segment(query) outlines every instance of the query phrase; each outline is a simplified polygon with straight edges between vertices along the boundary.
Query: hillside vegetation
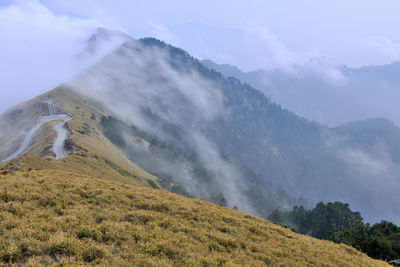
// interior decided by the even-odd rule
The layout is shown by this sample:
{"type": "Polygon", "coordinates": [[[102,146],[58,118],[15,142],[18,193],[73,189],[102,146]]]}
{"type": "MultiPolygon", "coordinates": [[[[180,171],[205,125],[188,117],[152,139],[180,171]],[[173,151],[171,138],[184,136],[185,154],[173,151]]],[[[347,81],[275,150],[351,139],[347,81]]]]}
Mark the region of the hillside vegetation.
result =
{"type": "Polygon", "coordinates": [[[275,210],[268,218],[271,222],[292,226],[297,233],[306,234],[321,239],[330,240],[337,243],[344,243],[350,245],[372,257],[372,258],[386,260],[394,264],[399,265],[400,251],[400,228],[391,222],[383,221],[372,225],[363,222],[363,218],[359,212],[353,212],[347,203],[333,202],[325,204],[320,201],[312,210],[307,210],[302,206],[296,206],[290,211],[283,211],[275,210]]]}
{"type": "Polygon", "coordinates": [[[140,266],[261,266],[265,265],[282,266],[387,266],[384,262],[376,261],[350,247],[297,234],[289,230],[250,215],[197,199],[188,198],[164,191],[118,182],[74,172],[58,170],[36,170],[11,172],[4,167],[0,176],[0,262],[25,265],[74,265],[97,264],[109,266],[135,265],[140,266]]]}

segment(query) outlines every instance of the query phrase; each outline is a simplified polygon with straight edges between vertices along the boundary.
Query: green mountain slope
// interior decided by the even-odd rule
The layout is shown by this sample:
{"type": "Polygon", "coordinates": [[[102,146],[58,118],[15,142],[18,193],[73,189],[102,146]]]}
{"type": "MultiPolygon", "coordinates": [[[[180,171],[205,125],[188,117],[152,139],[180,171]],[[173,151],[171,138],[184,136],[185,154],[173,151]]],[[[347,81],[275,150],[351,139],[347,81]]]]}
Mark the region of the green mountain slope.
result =
{"type": "MultiPolygon", "coordinates": [[[[135,42],[127,43],[87,71],[74,86],[100,101],[107,103],[118,119],[161,140],[165,148],[172,145],[189,156],[194,151],[198,161],[214,177],[205,182],[194,175],[186,176],[186,158],[179,158],[180,167],[162,175],[170,177],[174,183],[183,184],[196,194],[207,197],[207,192],[213,191],[214,196],[221,195],[230,207],[235,207],[263,216],[272,210],[265,208],[267,201],[261,197],[256,200],[250,199],[255,195],[268,195],[257,190],[272,187],[276,193],[280,188],[296,198],[304,197],[312,202],[325,201],[338,201],[347,202],[356,210],[360,210],[368,222],[383,219],[398,222],[400,202],[392,196],[400,189],[400,168],[392,157],[393,153],[383,149],[382,156],[368,151],[360,151],[344,144],[343,140],[350,134],[353,139],[358,139],[358,133],[344,133],[302,118],[274,103],[260,92],[234,78],[228,78],[206,67],[185,51],[148,37],[135,42]],[[256,176],[243,174],[239,169],[250,169],[256,176]],[[372,162],[388,168],[376,169],[372,162]],[[392,183],[381,183],[383,177],[392,183]],[[226,185],[234,184],[233,189],[226,185]]],[[[395,138],[388,138],[388,135],[397,136],[393,129],[387,135],[381,137],[382,147],[391,147],[394,139],[396,148],[399,141],[395,138]]],[[[167,157],[157,158],[165,171],[169,165],[176,166],[177,161],[171,162],[168,152],[167,157]]],[[[133,152],[141,147],[133,144],[133,152]]],[[[373,132],[375,136],[380,138],[378,132],[373,132]]]]}

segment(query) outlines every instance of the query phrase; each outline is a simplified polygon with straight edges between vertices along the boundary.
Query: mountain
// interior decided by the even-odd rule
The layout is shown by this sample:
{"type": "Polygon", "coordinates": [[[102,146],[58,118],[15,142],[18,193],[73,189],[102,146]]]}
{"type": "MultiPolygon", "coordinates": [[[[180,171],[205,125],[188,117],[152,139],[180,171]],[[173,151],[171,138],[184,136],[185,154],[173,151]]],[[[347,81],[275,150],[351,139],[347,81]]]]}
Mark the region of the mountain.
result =
{"type": "Polygon", "coordinates": [[[206,59],[201,61],[202,64],[207,67],[221,73],[222,74],[227,77],[234,77],[242,81],[246,81],[246,75],[247,73],[242,72],[238,67],[228,64],[218,64],[206,59]]]}
{"type": "MultiPolygon", "coordinates": [[[[252,240],[263,245],[258,249],[255,244],[240,243],[240,238],[249,238],[243,224],[227,219],[228,226],[215,236],[200,231],[214,229],[224,216],[224,210],[247,219],[254,218],[243,211],[265,218],[275,209],[288,210],[296,205],[308,206],[317,201],[339,200],[348,202],[370,220],[386,218],[398,220],[398,200],[395,193],[399,186],[396,151],[382,150],[386,157],[375,154],[376,150],[363,149],[368,141],[385,148],[396,139],[399,128],[387,121],[377,120],[357,122],[338,128],[332,128],[304,119],[274,103],[261,92],[234,78],[228,78],[208,68],[185,51],[153,38],[128,41],[72,80],[32,100],[12,108],[0,116],[0,166],[3,179],[13,185],[22,176],[27,184],[23,186],[3,186],[2,203],[6,217],[20,223],[19,214],[29,214],[31,220],[46,224],[52,220],[53,213],[45,215],[26,211],[42,207],[48,212],[55,212],[65,223],[49,230],[57,234],[52,240],[47,234],[49,229],[42,229],[42,238],[29,234],[29,240],[15,244],[10,240],[21,240],[14,235],[2,249],[1,260],[19,262],[47,259],[50,263],[61,260],[66,263],[88,261],[116,264],[132,257],[131,247],[138,249],[143,260],[150,256],[155,265],[195,261],[216,250],[239,265],[248,260],[274,264],[280,261],[296,262],[298,253],[283,251],[271,256],[263,240],[252,240]],[[195,229],[178,230],[188,223],[181,205],[186,202],[189,208],[205,205],[205,215],[190,222],[195,229]],[[165,234],[142,236],[129,227],[131,222],[148,225],[136,231],[164,228],[165,234]],[[86,215],[93,219],[101,206],[107,209],[100,218],[90,222],[89,229],[78,229],[87,219],[86,215]],[[198,245],[199,238],[209,245],[199,256],[190,254],[198,245]],[[188,240],[177,249],[175,243],[162,243],[176,233],[178,240],[188,240]],[[375,129],[361,141],[357,137],[363,129],[375,129]],[[198,198],[241,211],[234,211],[190,198],[198,198]],[[143,201],[128,202],[136,197],[127,196],[127,191],[137,194],[143,201]],[[162,220],[170,211],[173,215],[169,223],[162,220]],[[162,191],[163,189],[189,197],[184,198],[162,191]],[[112,212],[128,214],[121,219],[112,212]],[[249,256],[248,248],[259,256],[249,256]],[[201,232],[202,236],[193,236],[193,232],[201,232]],[[31,186],[33,190],[18,191],[31,186]],[[207,220],[210,226],[203,225],[207,220]]],[[[318,250],[325,251],[318,257],[300,254],[310,264],[344,265],[373,264],[348,247],[342,247],[346,253],[330,243],[318,243],[318,250]]],[[[296,236],[277,227],[279,233],[277,246],[286,248],[296,236]]],[[[261,224],[249,232],[264,236],[260,229],[271,238],[271,232],[261,224]]],[[[316,240],[308,239],[299,250],[306,251],[316,240]]],[[[28,230],[21,222],[15,231],[15,235],[28,230]]],[[[221,258],[217,255],[204,261],[212,265],[221,258]]],[[[256,219],[262,224],[269,224],[261,219],[256,219]]]]}
{"type": "MultiPolygon", "coordinates": [[[[368,221],[378,221],[383,218],[398,221],[397,212],[394,207],[398,205],[396,198],[396,192],[399,188],[398,136],[399,128],[389,121],[382,119],[373,119],[363,120],[332,128],[323,125],[313,124],[294,116],[291,122],[288,118],[278,120],[278,114],[284,114],[285,110],[276,114],[267,116],[272,121],[275,117],[276,122],[268,126],[269,134],[266,129],[262,135],[257,129],[250,137],[240,140],[234,140],[236,144],[244,143],[240,151],[233,151],[233,155],[242,156],[241,160],[249,160],[246,164],[257,172],[262,173],[267,173],[276,177],[290,194],[300,194],[308,199],[315,200],[319,199],[327,202],[337,200],[350,203],[354,209],[360,210],[368,221]],[[261,140],[256,141],[258,132],[260,139],[275,133],[274,140],[268,143],[275,145],[275,150],[279,156],[273,157],[261,140]],[[253,145],[255,149],[248,149],[253,145]]],[[[275,80],[282,81],[282,88],[299,85],[295,82],[302,79],[295,76],[289,76],[282,71],[275,70],[267,74],[275,80]]],[[[216,68],[221,71],[226,71],[229,75],[237,72],[237,68],[226,65],[216,68]]],[[[363,76],[360,72],[377,71],[373,68],[363,68],[356,72],[363,76]]],[[[247,77],[261,75],[264,71],[250,73],[247,77]]],[[[213,68],[217,66],[207,61],[203,62],[213,68]]],[[[387,68],[393,69],[397,64],[393,64],[387,68]]],[[[244,130],[250,126],[242,126],[244,130]]],[[[252,119],[246,118],[246,123],[252,119]]],[[[262,123],[257,122],[259,128],[262,123]]],[[[223,137],[222,142],[228,139],[223,137]]],[[[300,98],[292,98],[296,101],[300,98]]],[[[299,101],[300,105],[305,105],[299,101]]]]}
{"type": "Polygon", "coordinates": [[[225,64],[217,64],[209,60],[202,60],[203,64],[227,76],[235,77],[262,91],[266,95],[290,110],[309,119],[315,120],[331,126],[337,126],[351,121],[377,117],[383,117],[391,120],[400,125],[400,117],[398,116],[396,99],[400,96],[400,62],[395,62],[389,65],[377,66],[369,66],[358,68],[352,68],[335,64],[326,59],[315,59],[304,65],[296,65],[286,69],[259,70],[247,72],[243,72],[236,67],[225,64]]]}
{"type": "MultiPolygon", "coordinates": [[[[398,127],[389,122],[385,123],[387,132],[370,131],[368,138],[363,144],[358,141],[364,129],[381,128],[381,120],[360,121],[355,128],[332,128],[304,119],[274,103],[261,92],[234,78],[226,77],[206,67],[183,50],[173,47],[155,39],[148,38],[126,43],[80,75],[74,80],[26,104],[26,108],[17,107],[2,115],[1,123],[4,134],[0,137],[3,159],[9,156],[23,138],[25,132],[41,114],[36,108],[53,97],[58,106],[73,117],[67,124],[71,134],[68,139],[72,156],[62,159],[72,164],[92,161],[112,172],[118,172],[119,179],[134,178],[154,187],[160,187],[189,196],[194,196],[254,214],[265,218],[276,208],[287,210],[296,205],[310,206],[320,201],[338,201],[350,203],[352,209],[360,211],[369,223],[383,219],[399,222],[399,200],[396,195],[400,187],[398,161],[398,127]],[[377,149],[365,149],[369,146],[377,149]]],[[[24,151],[51,159],[56,158],[52,146],[54,132],[49,128],[24,151]]],[[[83,164],[79,164],[82,174],[91,173],[83,164]]]]}
{"type": "Polygon", "coordinates": [[[380,118],[377,119],[369,119],[362,121],[354,121],[338,127],[333,128],[332,130],[343,137],[341,146],[348,147],[354,149],[358,149],[366,153],[374,154],[378,155],[385,151],[395,164],[400,164],[400,144],[398,141],[400,138],[400,128],[396,126],[393,122],[380,118]]]}
{"type": "Polygon", "coordinates": [[[111,30],[103,28],[97,28],[91,35],[87,40],[86,45],[85,52],[89,54],[101,54],[108,53],[117,48],[123,43],[133,41],[133,38],[126,34],[120,31],[111,30]]]}
{"type": "MultiPolygon", "coordinates": [[[[153,70],[158,62],[151,62],[151,72],[147,67],[134,64],[146,64],[149,59],[158,61],[163,55],[164,51],[156,51],[146,43],[154,40],[146,39],[137,42],[128,43],[87,71],[75,81],[60,87],[29,102],[14,108],[2,115],[0,122],[6,131],[2,134],[4,145],[0,151],[3,159],[7,159],[10,155],[26,137],[35,122],[49,114],[43,114],[43,105],[47,108],[49,101],[60,111],[71,115],[72,119],[65,124],[70,134],[66,142],[73,145],[67,150],[72,155],[62,160],[85,174],[90,174],[90,170],[84,165],[89,163],[103,166],[110,171],[119,171],[119,180],[131,177],[153,186],[160,182],[164,188],[190,196],[194,196],[251,212],[265,218],[276,207],[287,209],[295,205],[306,204],[304,199],[288,195],[284,190],[265,181],[261,177],[245,166],[231,161],[219,153],[194,124],[206,124],[214,115],[212,109],[219,109],[219,103],[197,102],[198,106],[192,107],[194,99],[190,95],[185,99],[180,99],[182,91],[173,92],[175,85],[170,88],[165,88],[165,79],[171,79],[171,83],[180,82],[182,77],[176,77],[175,81],[168,77],[158,77],[153,70]],[[180,110],[175,111],[170,108],[174,102],[177,107],[191,110],[190,118],[180,110]],[[159,90],[171,90],[168,94],[171,98],[158,99],[159,90]],[[138,76],[131,84],[127,72],[136,71],[138,76]],[[135,86],[146,84],[146,92],[134,92],[135,86]],[[210,114],[206,114],[201,105],[207,105],[210,114]],[[150,174],[141,174],[136,164],[150,174]],[[84,157],[78,166],[74,166],[79,157],[84,157]],[[140,53],[134,56],[126,57],[126,53],[140,53]],[[116,82],[127,83],[125,88],[116,82]],[[12,124],[14,120],[21,121],[21,124],[12,124]],[[154,182],[152,175],[157,176],[158,180],[154,182]],[[91,82],[95,82],[95,88],[91,88],[91,82]],[[113,83],[109,88],[110,76],[113,83]],[[116,59],[119,66],[113,65],[116,59]],[[116,100],[119,105],[113,105],[116,100]],[[108,81],[100,80],[105,77],[108,81]],[[102,74],[105,69],[107,74],[102,74]]],[[[55,159],[53,139],[55,135],[50,123],[37,139],[33,138],[23,152],[47,158],[51,160],[55,159]],[[45,140],[37,140],[43,136],[47,136],[45,140]]],[[[192,86],[201,80],[208,83],[205,79],[190,75],[184,82],[192,86]]],[[[171,68],[163,71],[173,78],[176,71],[171,68]]],[[[180,67],[184,67],[185,61],[179,61],[180,67]]],[[[203,88],[198,88],[197,94],[202,94],[203,88]]],[[[101,176],[103,171],[94,169],[101,176]]],[[[214,90],[207,84],[207,90],[214,90]]],[[[209,95],[213,97],[212,91],[208,91],[209,95]]],[[[184,52],[179,50],[179,56],[184,52]]]]}

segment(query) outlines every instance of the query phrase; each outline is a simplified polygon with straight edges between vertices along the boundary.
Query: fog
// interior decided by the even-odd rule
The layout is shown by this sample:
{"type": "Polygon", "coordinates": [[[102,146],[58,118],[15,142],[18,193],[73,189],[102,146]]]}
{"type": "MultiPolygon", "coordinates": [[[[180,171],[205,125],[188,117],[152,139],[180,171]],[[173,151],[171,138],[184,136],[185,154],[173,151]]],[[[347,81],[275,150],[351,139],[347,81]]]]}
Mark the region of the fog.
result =
{"type": "MultiPolygon", "coordinates": [[[[182,156],[178,165],[160,156],[153,161],[198,196],[211,197],[221,192],[230,206],[254,213],[254,207],[246,193],[249,189],[237,166],[224,157],[204,133],[206,125],[219,119],[225,113],[224,98],[218,84],[214,84],[186,66],[171,68],[171,58],[161,49],[144,47],[132,41],[132,37],[154,36],[185,49],[196,57],[235,65],[246,71],[264,69],[253,86],[277,103],[301,116],[333,127],[350,121],[382,116],[400,124],[397,102],[399,96],[398,64],[374,68],[361,66],[385,64],[400,60],[400,40],[397,33],[399,2],[389,0],[378,3],[371,1],[339,1],[327,4],[319,1],[256,1],[250,5],[248,1],[188,3],[152,1],[148,2],[64,1],[14,1],[0,4],[0,57],[1,88],[0,113],[17,104],[47,91],[66,81],[76,90],[106,104],[110,112],[122,120],[164,140],[171,141],[171,134],[162,123],[153,123],[148,114],[179,129],[181,142],[187,144],[196,152],[197,160],[216,178],[212,181],[213,191],[200,184],[186,172],[190,163],[182,156]],[[119,31],[104,31],[97,27],[105,27],[119,31]],[[117,52],[107,55],[118,48],[117,52]]],[[[400,219],[396,213],[399,170],[398,164],[387,148],[397,142],[392,140],[369,153],[358,147],[334,145],[331,152],[347,167],[342,174],[360,178],[350,182],[361,193],[357,196],[342,197],[343,201],[351,200],[355,208],[366,209],[362,202],[367,198],[378,204],[370,209],[377,212],[385,205],[387,218],[400,219]]],[[[290,175],[297,177],[296,171],[288,167],[290,175]]],[[[125,141],[139,149],[127,136],[125,141]]],[[[279,146],[273,150],[279,155],[279,146]]],[[[370,215],[368,219],[378,219],[370,215]]]]}
{"type": "Polygon", "coordinates": [[[0,84],[1,95],[0,100],[0,114],[13,106],[54,88],[60,84],[70,79],[84,69],[93,64],[106,54],[118,47],[124,41],[117,38],[111,38],[102,42],[96,50],[86,51],[89,45],[89,38],[96,33],[97,28],[102,24],[94,19],[84,19],[56,14],[37,1],[15,1],[12,5],[0,8],[0,35],[2,41],[0,45],[0,71],[1,75],[0,84]]]}
{"type": "Polygon", "coordinates": [[[236,77],[261,91],[275,102],[300,116],[332,127],[341,125],[351,121],[372,118],[386,118],[400,125],[400,115],[397,102],[400,96],[400,79],[398,74],[400,70],[400,62],[379,66],[368,66],[360,68],[352,68],[341,65],[328,58],[319,58],[300,65],[295,65],[285,68],[244,72],[234,66],[223,64],[219,65],[207,60],[202,62],[206,65],[219,71],[225,75],[236,77]]]}
{"type": "MultiPolygon", "coordinates": [[[[172,67],[170,63],[175,61],[167,54],[165,49],[144,46],[137,42],[131,42],[125,44],[115,52],[105,58],[98,64],[86,71],[69,85],[80,93],[105,104],[109,111],[120,119],[133,125],[161,139],[186,144],[194,150],[201,165],[217,179],[210,184],[202,184],[192,175],[187,174],[191,164],[182,156],[178,162],[170,160],[161,154],[153,158],[151,163],[172,177],[174,181],[189,188],[193,194],[208,199],[221,192],[230,207],[237,207],[247,212],[256,213],[244,193],[243,186],[247,189],[245,178],[240,176],[236,167],[221,157],[218,151],[200,130],[199,126],[204,125],[216,119],[222,114],[223,107],[223,96],[217,85],[201,77],[198,72],[193,72],[183,66],[181,70],[172,67]],[[161,124],[156,123],[143,111],[148,109],[151,114],[170,124],[175,128],[183,132],[178,136],[174,136],[161,124]]],[[[177,59],[176,64],[183,63],[177,59]]]]}
{"type": "MultiPolygon", "coordinates": [[[[350,3],[344,0],[327,3],[315,0],[299,1],[254,1],[250,4],[246,1],[208,1],[184,3],[180,1],[112,1],[76,1],[21,0],[19,1],[1,1],[0,6],[0,35],[4,41],[0,45],[0,69],[2,76],[0,83],[2,94],[0,105],[0,113],[14,105],[55,87],[75,75],[95,61],[82,61],[81,53],[85,48],[85,43],[96,28],[101,27],[120,30],[135,38],[153,36],[183,48],[196,57],[202,59],[210,59],[218,63],[227,63],[237,66],[246,71],[290,66],[307,63],[313,58],[329,58],[340,64],[355,67],[386,64],[400,60],[400,43],[397,26],[400,22],[397,12],[400,8],[398,0],[386,0],[382,2],[357,0],[350,3]]],[[[100,53],[96,60],[117,47],[113,46],[104,53],[100,53]]],[[[312,111],[318,114],[318,110],[312,111]]]]}
{"type": "MultiPolygon", "coordinates": [[[[224,105],[224,95],[218,84],[204,78],[181,58],[176,58],[167,53],[169,49],[146,45],[136,41],[125,44],[93,67],[87,70],[69,85],[79,92],[106,105],[110,113],[167,143],[175,143],[169,149],[171,154],[178,153],[176,147],[181,149],[180,154],[171,158],[160,149],[144,166],[150,166],[150,170],[158,169],[172,177],[173,181],[188,188],[194,195],[211,200],[221,193],[230,207],[235,207],[254,214],[259,214],[249,196],[254,186],[248,176],[243,176],[237,166],[220,154],[221,145],[213,143],[204,132],[220,119],[224,120],[229,108],[224,105]],[[190,170],[193,163],[183,155],[187,153],[186,146],[194,150],[199,162],[215,179],[207,182],[199,180],[190,170]]],[[[391,143],[399,132],[398,128],[389,122],[372,121],[368,124],[329,130],[322,127],[321,131],[327,131],[322,144],[309,144],[304,151],[319,154],[320,160],[306,155],[298,155],[310,163],[300,167],[302,160],[287,154],[278,140],[269,142],[277,146],[276,158],[287,157],[288,162],[280,166],[273,165],[274,159],[261,159],[254,163],[257,171],[262,172],[263,177],[268,177],[270,171],[267,166],[277,171],[276,183],[295,195],[304,196],[313,203],[323,200],[348,202],[354,210],[360,211],[368,223],[385,219],[396,222],[400,221],[398,214],[399,200],[395,195],[400,188],[400,169],[396,150],[398,142],[391,143]],[[297,183],[303,183],[295,190],[289,188],[297,183]],[[293,171],[296,165],[302,174],[293,171]],[[312,178],[306,182],[301,182],[302,176],[307,179],[312,178]]],[[[138,153],[139,157],[143,157],[145,148],[127,135],[124,141],[129,144],[130,153],[138,153]]],[[[321,80],[332,79],[332,83],[341,84],[345,83],[340,76],[324,74],[321,80]]],[[[248,140],[238,144],[225,143],[239,147],[243,144],[253,145],[252,141],[248,140]]],[[[292,151],[301,148],[304,144],[293,145],[292,151]]],[[[227,153],[231,157],[239,160],[240,156],[227,153]]],[[[256,151],[244,149],[241,153],[251,153],[256,151]]],[[[250,160],[244,159],[240,162],[247,165],[250,160]]],[[[298,131],[299,134],[309,135],[306,131],[298,131]]],[[[262,145],[258,143],[258,149],[265,149],[262,145]]],[[[123,129],[114,129],[123,133],[123,129]]],[[[300,142],[301,138],[294,138],[300,142]]]]}
{"type": "MultiPolygon", "coordinates": [[[[346,147],[336,147],[335,151],[337,158],[341,160],[345,163],[344,172],[348,177],[352,177],[352,179],[343,182],[342,185],[352,189],[353,194],[344,195],[339,201],[350,204],[353,211],[360,211],[366,222],[378,222],[382,220],[386,220],[398,223],[400,222],[400,217],[399,213],[400,201],[398,197],[398,193],[400,189],[400,167],[399,162],[394,161],[387,148],[383,145],[378,145],[374,149],[373,153],[366,152],[361,149],[346,147]]],[[[336,201],[332,197],[329,201],[336,201]]]]}
{"type": "Polygon", "coordinates": [[[341,0],[329,2],[314,0],[284,0],[280,1],[262,0],[255,0],[250,3],[244,0],[228,1],[229,0],[215,1],[210,0],[185,2],[179,0],[165,1],[155,0],[145,1],[105,1],[77,0],[59,1],[44,0],[41,2],[56,12],[66,13],[72,16],[96,18],[113,28],[118,26],[127,30],[133,37],[153,36],[183,48],[196,57],[203,59],[208,58],[220,63],[227,63],[235,65],[246,71],[262,68],[267,69],[275,67],[279,64],[303,63],[313,57],[331,57],[340,63],[355,67],[366,65],[379,65],[399,60],[399,39],[397,26],[400,22],[398,14],[400,3],[395,0],[385,0],[381,2],[357,0],[351,1],[341,0]]]}

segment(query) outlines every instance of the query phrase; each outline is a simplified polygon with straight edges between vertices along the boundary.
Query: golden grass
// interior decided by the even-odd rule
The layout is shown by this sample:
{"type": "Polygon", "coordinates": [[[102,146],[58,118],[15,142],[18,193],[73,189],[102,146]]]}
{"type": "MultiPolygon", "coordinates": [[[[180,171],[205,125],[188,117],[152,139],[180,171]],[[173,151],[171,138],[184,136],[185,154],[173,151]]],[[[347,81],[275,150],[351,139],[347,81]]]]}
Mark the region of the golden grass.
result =
{"type": "Polygon", "coordinates": [[[109,180],[122,182],[135,185],[147,186],[152,185],[156,188],[160,188],[158,182],[151,182],[156,178],[145,172],[140,170],[130,172],[122,169],[103,158],[86,156],[84,157],[76,155],[72,155],[58,161],[50,160],[34,155],[25,155],[17,164],[17,159],[9,162],[2,167],[6,170],[15,169],[22,171],[37,170],[57,170],[74,172],[80,174],[84,174],[101,178],[109,179],[109,180]]]}
{"type": "Polygon", "coordinates": [[[296,266],[387,266],[386,263],[374,260],[350,247],[301,235],[253,216],[196,199],[191,199],[164,191],[118,182],[73,172],[46,169],[0,174],[0,262],[35,266],[39,265],[76,266],[95,264],[105,266],[296,266]]]}

